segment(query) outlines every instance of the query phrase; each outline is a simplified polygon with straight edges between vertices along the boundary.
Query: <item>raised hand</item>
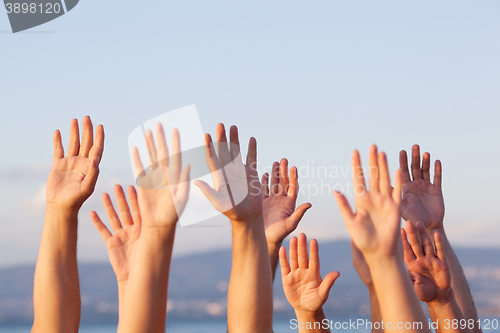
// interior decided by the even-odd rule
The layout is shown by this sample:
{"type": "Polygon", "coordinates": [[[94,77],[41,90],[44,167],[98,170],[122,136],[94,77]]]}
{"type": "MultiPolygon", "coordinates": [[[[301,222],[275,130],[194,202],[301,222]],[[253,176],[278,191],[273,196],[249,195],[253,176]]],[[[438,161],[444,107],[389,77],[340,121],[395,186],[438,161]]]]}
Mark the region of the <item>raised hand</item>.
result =
{"type": "Polygon", "coordinates": [[[47,204],[66,210],[77,211],[83,203],[93,192],[99,172],[99,164],[102,156],[104,143],[104,132],[102,124],[98,126],[94,138],[93,127],[90,117],[86,116],[83,120],[83,130],[82,141],[80,144],[80,139],[78,122],[75,118],[71,122],[68,151],[65,157],[60,131],[56,130],[53,135],[53,163],[51,171],[49,175],[46,188],[47,204]]]}
{"type": "Polygon", "coordinates": [[[415,290],[420,300],[426,302],[449,300],[451,292],[451,274],[443,248],[441,237],[438,231],[435,231],[433,235],[436,247],[435,251],[431,240],[422,222],[417,222],[416,226],[419,233],[419,237],[416,233],[411,222],[407,220],[406,225],[406,231],[402,227],[401,232],[404,249],[404,258],[414,285],[415,290]]]}
{"type": "Polygon", "coordinates": [[[35,274],[33,299],[34,309],[34,315],[33,332],[78,332],[80,321],[81,305],[77,259],[77,241],[78,219],[79,210],[86,199],[93,193],[99,172],[99,163],[102,156],[104,144],[104,131],[102,125],[98,125],[94,138],[93,127],[90,117],[86,116],[83,120],[83,133],[81,144],[77,119],[71,121],[68,151],[65,157],[60,131],[56,130],[53,135],[53,164],[46,184],[46,195],[47,203],[43,228],[35,274]]]}
{"type": "Polygon", "coordinates": [[[109,259],[115,273],[118,282],[126,282],[129,276],[130,268],[132,260],[141,231],[141,218],[138,203],[136,189],[132,186],[128,186],[128,194],[130,202],[130,209],[123,189],[120,185],[116,185],[114,190],[117,201],[119,215],[117,214],[110,197],[107,193],[102,194],[102,199],[104,207],[114,233],[113,235],[94,210],[90,212],[90,216],[95,226],[105,242],[108,251],[109,259]]]}
{"type": "Polygon", "coordinates": [[[204,181],[197,180],[193,183],[200,188],[203,193],[211,203],[215,209],[227,216],[232,221],[249,221],[257,218],[262,219],[262,202],[261,189],[256,168],[256,161],[257,151],[255,138],[252,137],[249,142],[246,164],[243,164],[240,149],[238,134],[238,130],[236,126],[231,126],[230,131],[230,145],[228,146],[224,124],[218,123],[216,132],[217,140],[217,155],[215,152],[214,145],[209,134],[205,134],[205,151],[207,163],[209,167],[214,185],[213,188],[204,181]]]}
{"type": "Polygon", "coordinates": [[[290,239],[290,247],[289,252],[290,261],[288,261],[285,247],[281,248],[279,253],[283,288],[288,301],[297,312],[315,312],[321,309],[328,298],[330,290],[336,280],[341,275],[337,271],[327,274],[324,279],[321,278],[318,245],[317,241],[314,238],[310,243],[310,257],[308,257],[307,242],[307,237],[303,233],[298,236],[298,240],[295,236],[290,239]]]}
{"type": "Polygon", "coordinates": [[[265,173],[262,178],[263,209],[266,238],[269,243],[281,244],[285,237],[295,230],[298,224],[307,210],[313,206],[309,202],[301,205],[295,210],[299,187],[298,182],[297,167],[290,168],[290,177],[288,174],[288,160],[283,158],[280,163],[277,162],[273,163],[271,175],[271,182],[269,187],[269,174],[265,173]]]}
{"type": "MultiPolygon", "coordinates": [[[[366,190],[364,177],[358,151],[354,152],[352,161],[356,207],[356,213],[353,213],[346,199],[342,194],[335,192],[336,199],[355,247],[359,249],[367,263],[373,283],[375,294],[385,296],[377,300],[380,310],[380,319],[393,327],[397,327],[397,323],[411,322],[420,323],[421,327],[413,327],[404,331],[419,333],[431,331],[425,325],[427,321],[407,273],[404,268],[402,245],[400,239],[400,211],[402,182],[400,169],[396,172],[394,188],[391,187],[386,157],[384,153],[377,154],[377,146],[371,146],[369,154],[369,176],[370,190],[366,190]]],[[[375,304],[371,299],[371,305],[375,304]]]]}
{"type": "Polygon", "coordinates": [[[135,146],[132,151],[132,159],[137,180],[138,188],[138,201],[141,208],[143,225],[144,227],[171,226],[176,224],[187,203],[189,192],[189,174],[190,166],[182,167],[182,163],[179,132],[175,128],[172,133],[172,151],[170,155],[164,133],[163,126],[158,123],[155,128],[157,144],[157,148],[152,132],[148,130],[146,133],[146,140],[149,151],[149,159],[150,167],[145,170],[141,161],[138,150],[135,146]]]}
{"type": "Polygon", "coordinates": [[[402,171],[403,191],[402,212],[402,216],[405,220],[416,221],[422,221],[427,229],[435,229],[443,227],[444,214],[445,210],[442,189],[441,190],[442,176],[442,166],[439,160],[435,160],[434,180],[432,184],[430,180],[430,153],[424,153],[422,159],[422,164],[420,164],[420,148],[417,144],[412,147],[411,172],[413,180],[410,177],[410,172],[408,167],[407,154],[403,149],[400,153],[400,167],[402,171]]]}
{"type": "Polygon", "coordinates": [[[352,161],[354,180],[354,187],[356,202],[356,214],[353,213],[344,195],[335,191],[335,196],[346,225],[351,235],[354,245],[362,252],[365,257],[373,255],[394,256],[400,252],[400,243],[398,238],[400,222],[401,184],[401,174],[399,169],[396,173],[394,190],[391,188],[390,179],[385,153],[377,154],[377,146],[371,146],[369,156],[370,178],[369,176],[370,190],[366,190],[365,181],[358,151],[354,151],[352,161]]]}

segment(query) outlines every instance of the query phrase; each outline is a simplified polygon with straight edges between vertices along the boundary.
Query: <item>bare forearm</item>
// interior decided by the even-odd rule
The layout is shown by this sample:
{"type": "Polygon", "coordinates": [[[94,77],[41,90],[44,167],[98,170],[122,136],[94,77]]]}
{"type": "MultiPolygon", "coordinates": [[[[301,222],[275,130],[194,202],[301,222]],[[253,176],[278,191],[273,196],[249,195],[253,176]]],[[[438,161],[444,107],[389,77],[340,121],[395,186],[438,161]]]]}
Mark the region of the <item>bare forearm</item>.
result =
{"type": "Polygon", "coordinates": [[[393,329],[398,328],[399,323],[410,323],[412,327],[404,331],[417,333],[426,332],[431,332],[428,328],[427,321],[407,272],[404,267],[402,259],[388,258],[371,258],[371,260],[367,260],[373,280],[375,291],[377,295],[385,295],[379,301],[381,318],[387,326],[390,322],[393,329]]]}
{"type": "MultiPolygon", "coordinates": [[[[463,270],[457,257],[445,233],[444,228],[437,229],[441,235],[443,245],[448,262],[450,267],[452,280],[452,287],[454,291],[456,300],[466,320],[473,319],[477,323],[478,319],[478,315],[468,283],[463,270]]],[[[480,333],[483,331],[478,327],[473,329],[473,333],[480,333]]],[[[433,230],[427,230],[432,236],[433,230]]]]}
{"type": "Polygon", "coordinates": [[[267,243],[271,269],[272,279],[273,283],[275,278],[276,273],[276,269],[279,261],[279,251],[281,246],[281,242],[279,243],[275,243],[269,242],[267,243]]]}
{"type": "MultiPolygon", "coordinates": [[[[372,285],[373,286],[368,286],[370,302],[371,319],[369,320],[373,323],[372,324],[381,322],[382,318],[378,299],[374,286],[372,285]]],[[[384,331],[379,325],[379,329],[372,328],[372,333],[383,333],[384,331]]]]}
{"type": "Polygon", "coordinates": [[[297,319],[297,324],[299,329],[298,332],[303,333],[329,333],[331,332],[329,328],[329,323],[326,319],[326,317],[322,308],[317,311],[313,312],[305,312],[295,311],[297,319]]]}
{"type": "Polygon", "coordinates": [[[32,332],[78,332],[79,327],[81,306],[77,259],[77,217],[78,211],[68,211],[51,206],[47,206],[34,279],[34,321],[32,332]]]}
{"type": "Polygon", "coordinates": [[[117,281],[118,291],[119,308],[120,310],[123,306],[123,301],[127,280],[123,281],[117,281]]]}
{"type": "Polygon", "coordinates": [[[163,333],[165,329],[167,294],[169,271],[174,238],[175,230],[175,226],[167,228],[155,228],[151,230],[142,230],[136,252],[132,264],[133,268],[128,279],[121,306],[119,316],[118,332],[135,332],[154,333],[159,332],[163,333]]]}
{"type": "Polygon", "coordinates": [[[452,289],[449,299],[439,302],[431,302],[427,303],[429,313],[433,323],[437,323],[437,326],[435,328],[437,333],[470,333],[473,331],[467,327],[467,325],[462,329],[460,323],[463,322],[464,317],[462,312],[456,301],[454,294],[452,289]],[[453,324],[452,324],[455,319],[459,323],[455,329],[453,324]]]}
{"type": "Polygon", "coordinates": [[[233,260],[228,295],[228,325],[230,333],[247,332],[272,332],[272,314],[273,310],[272,297],[272,280],[268,249],[262,219],[243,223],[232,223],[233,245],[233,260]]]}

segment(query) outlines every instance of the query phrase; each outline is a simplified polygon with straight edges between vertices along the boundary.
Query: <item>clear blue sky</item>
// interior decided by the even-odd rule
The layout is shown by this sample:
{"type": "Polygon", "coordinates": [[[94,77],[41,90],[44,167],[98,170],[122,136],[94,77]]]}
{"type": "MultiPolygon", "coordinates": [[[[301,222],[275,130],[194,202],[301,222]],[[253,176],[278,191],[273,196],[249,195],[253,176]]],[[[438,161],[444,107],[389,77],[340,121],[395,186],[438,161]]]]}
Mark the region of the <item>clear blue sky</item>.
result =
{"type": "MultiPolygon", "coordinates": [[[[24,33],[9,34],[9,23],[4,11],[0,11],[0,105],[1,109],[0,208],[0,265],[35,261],[43,218],[43,189],[51,159],[51,137],[54,129],[60,128],[66,140],[70,119],[90,115],[95,122],[104,124],[107,138],[97,192],[81,210],[79,254],[82,260],[106,260],[106,253],[101,239],[88,218],[89,209],[100,209],[100,195],[118,182],[127,185],[133,182],[127,147],[128,134],[143,122],[165,112],[195,103],[204,129],[213,133],[217,122],[239,125],[243,137],[255,136],[259,144],[259,159],[263,166],[285,156],[296,166],[317,165],[349,167],[351,150],[358,147],[365,157],[370,144],[375,143],[388,154],[392,171],[396,170],[398,152],[418,142],[434,158],[443,160],[447,227],[454,243],[466,245],[499,246],[500,221],[494,207],[499,200],[500,133],[500,1],[250,1],[111,1],[82,0],[74,10],[58,19],[24,33]]],[[[305,217],[299,229],[321,239],[346,238],[347,233],[330,193],[310,197],[314,207],[305,217]]],[[[196,229],[179,229],[176,250],[177,254],[229,246],[229,228],[196,229]]],[[[303,189],[321,179],[302,179],[303,189]]],[[[329,180],[331,184],[347,182],[340,178],[329,180]]]]}

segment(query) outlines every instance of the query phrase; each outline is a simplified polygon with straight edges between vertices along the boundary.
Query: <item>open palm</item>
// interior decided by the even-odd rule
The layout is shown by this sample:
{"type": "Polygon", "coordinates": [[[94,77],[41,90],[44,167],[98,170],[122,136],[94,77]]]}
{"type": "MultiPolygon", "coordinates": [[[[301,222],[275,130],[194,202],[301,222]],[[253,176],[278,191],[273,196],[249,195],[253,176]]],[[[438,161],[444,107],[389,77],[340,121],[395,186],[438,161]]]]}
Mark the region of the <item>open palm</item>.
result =
{"type": "Polygon", "coordinates": [[[238,134],[238,130],[236,126],[231,126],[230,131],[230,144],[228,145],[224,124],[218,124],[216,133],[217,137],[217,155],[215,152],[214,145],[209,134],[205,134],[205,151],[207,163],[211,173],[214,186],[212,187],[203,181],[197,180],[193,183],[198,186],[216,210],[224,214],[230,219],[234,221],[241,221],[247,219],[251,219],[262,214],[262,200],[260,184],[256,168],[256,139],[250,138],[246,164],[243,164],[240,149],[238,134]]]}
{"type": "Polygon", "coordinates": [[[109,259],[115,273],[118,282],[127,280],[130,272],[130,267],[138,239],[139,239],[141,230],[141,219],[137,199],[137,194],[133,186],[128,187],[128,192],[130,203],[130,209],[124,192],[120,185],[116,185],[115,190],[120,218],[115,210],[109,195],[104,192],[102,199],[107,215],[114,233],[112,234],[95,211],[90,212],[91,219],[105,242],[108,251],[109,259]]]}
{"type": "Polygon", "coordinates": [[[412,223],[409,220],[406,224],[406,230],[401,230],[405,254],[405,260],[409,272],[412,279],[415,291],[420,300],[424,302],[428,302],[440,299],[444,299],[449,296],[451,289],[451,274],[442,246],[441,239],[437,231],[434,235],[436,246],[436,252],[430,238],[422,222],[417,222],[417,229],[420,235],[420,240],[415,231],[412,223]]]}
{"type": "Polygon", "coordinates": [[[294,231],[305,213],[312,205],[308,203],[303,204],[295,210],[298,191],[298,185],[297,168],[293,166],[290,170],[290,178],[288,175],[288,161],[282,158],[281,163],[275,162],[272,168],[271,183],[269,187],[269,174],[265,173],[262,178],[263,210],[266,238],[268,242],[277,243],[281,243],[285,237],[294,231]]]}
{"type": "Polygon", "coordinates": [[[282,275],[282,283],[286,297],[289,302],[296,311],[309,311],[314,312],[321,308],[327,300],[330,291],[336,279],[340,276],[339,272],[331,272],[322,280],[320,273],[319,261],[318,244],[316,240],[311,240],[310,245],[310,258],[308,258],[307,247],[307,239],[304,234],[300,234],[298,239],[293,236],[290,241],[290,262],[288,262],[285,247],[280,248],[280,263],[282,275]]]}
{"type": "Polygon", "coordinates": [[[60,131],[56,130],[53,136],[53,142],[54,148],[52,169],[49,175],[46,187],[47,203],[56,205],[62,208],[73,209],[79,209],[83,203],[93,192],[99,172],[99,164],[103,149],[104,141],[104,131],[101,125],[97,128],[94,141],[93,127],[90,119],[87,115],[83,121],[83,130],[82,143],[80,144],[78,121],[74,118],[71,123],[70,134],[70,143],[65,157],[60,131]]]}
{"type": "Polygon", "coordinates": [[[377,154],[377,146],[371,146],[369,158],[370,172],[370,190],[367,191],[358,151],[353,152],[353,161],[354,185],[356,200],[356,214],[353,213],[346,198],[342,194],[335,192],[336,199],[355,246],[365,255],[375,253],[386,255],[393,255],[399,252],[400,242],[397,236],[400,223],[401,179],[400,172],[396,172],[396,177],[394,191],[391,187],[386,157],[384,153],[377,154]]]}
{"type": "Polygon", "coordinates": [[[424,153],[422,160],[422,165],[420,165],[420,147],[415,144],[412,148],[411,170],[413,181],[410,177],[410,172],[408,167],[407,154],[404,150],[400,152],[400,167],[402,171],[403,189],[402,215],[405,220],[409,220],[413,222],[422,221],[427,229],[435,229],[443,226],[443,222],[445,209],[443,195],[441,187],[442,169],[441,163],[438,159],[435,163],[435,167],[434,184],[430,180],[430,153],[424,153]]]}
{"type": "Polygon", "coordinates": [[[175,224],[181,215],[187,203],[189,192],[189,174],[190,166],[182,167],[182,160],[180,146],[180,137],[177,129],[172,130],[172,151],[169,155],[169,152],[162,124],[158,123],[155,128],[156,136],[156,144],[152,131],[148,130],[146,133],[146,140],[149,151],[150,167],[145,169],[142,164],[138,149],[135,146],[132,151],[132,161],[134,166],[134,170],[137,177],[136,181],[138,186],[138,199],[141,210],[144,223],[144,227],[154,227],[175,224]]]}

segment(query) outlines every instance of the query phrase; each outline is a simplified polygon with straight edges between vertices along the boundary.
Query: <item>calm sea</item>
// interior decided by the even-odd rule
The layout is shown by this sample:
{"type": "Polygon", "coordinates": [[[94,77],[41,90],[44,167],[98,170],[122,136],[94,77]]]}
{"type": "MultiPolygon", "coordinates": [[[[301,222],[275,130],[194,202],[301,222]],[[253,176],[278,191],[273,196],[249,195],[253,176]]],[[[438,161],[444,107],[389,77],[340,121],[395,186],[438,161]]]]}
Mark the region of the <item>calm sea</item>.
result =
{"type": "MultiPolygon", "coordinates": [[[[216,322],[218,321],[196,321],[192,322],[169,322],[166,329],[166,333],[226,333],[226,322],[224,321],[216,322]]],[[[116,333],[116,325],[83,325],[80,329],[80,333],[116,333]]],[[[280,320],[274,322],[274,333],[280,333],[297,332],[297,329],[291,329],[289,321],[278,321],[280,320]]],[[[0,333],[25,333],[30,332],[31,326],[0,326],[0,333]]],[[[483,333],[500,333],[500,329],[499,325],[500,319],[490,319],[490,329],[483,328],[483,333]]],[[[331,332],[345,333],[349,332],[368,333],[371,331],[363,328],[357,329],[335,329],[335,326],[331,332]]],[[[349,321],[349,318],[338,318],[336,319],[328,318],[335,323],[347,325],[349,321]]],[[[483,325],[486,323],[483,318],[483,325]]]]}

